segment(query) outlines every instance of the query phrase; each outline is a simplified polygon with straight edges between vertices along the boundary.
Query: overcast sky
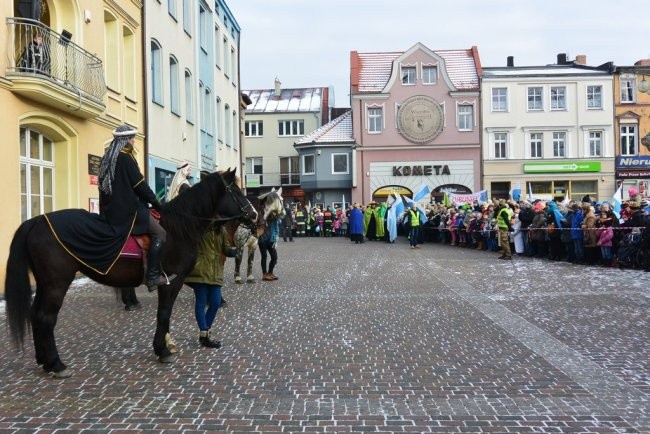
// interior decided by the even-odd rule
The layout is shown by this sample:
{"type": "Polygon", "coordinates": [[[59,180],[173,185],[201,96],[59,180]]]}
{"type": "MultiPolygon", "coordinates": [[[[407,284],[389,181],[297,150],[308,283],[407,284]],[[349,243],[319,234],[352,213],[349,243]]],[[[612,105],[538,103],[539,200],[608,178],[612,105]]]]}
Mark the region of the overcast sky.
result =
{"type": "Polygon", "coordinates": [[[570,59],[585,53],[589,65],[596,66],[611,60],[618,65],[631,65],[637,60],[650,57],[650,1],[644,0],[385,0],[228,0],[228,4],[241,28],[241,89],[273,88],[274,78],[278,76],[284,88],[334,86],[336,107],[349,107],[349,52],[355,50],[361,52],[405,51],[419,41],[432,50],[468,48],[476,44],[483,66],[505,66],[507,56],[513,55],[517,66],[554,63],[557,53],[567,53],[570,59]]]}

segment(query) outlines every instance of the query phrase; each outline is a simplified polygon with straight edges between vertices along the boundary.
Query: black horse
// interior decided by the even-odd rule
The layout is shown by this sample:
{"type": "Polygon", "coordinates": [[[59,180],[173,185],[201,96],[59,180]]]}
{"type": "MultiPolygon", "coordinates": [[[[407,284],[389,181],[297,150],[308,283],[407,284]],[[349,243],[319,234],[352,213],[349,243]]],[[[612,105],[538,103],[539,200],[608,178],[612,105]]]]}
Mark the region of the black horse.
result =
{"type": "MultiPolygon", "coordinates": [[[[58,314],[67,291],[77,272],[81,272],[101,284],[116,287],[138,286],[142,283],[144,271],[141,259],[119,258],[107,274],[101,274],[80,262],[65,250],[55,237],[45,217],[41,215],[26,221],[18,228],[12,241],[7,266],[5,286],[6,312],[12,339],[17,348],[23,348],[25,335],[30,319],[34,343],[36,361],[47,372],[62,379],[72,374],[61,361],[55,344],[54,331],[58,314]],[[29,274],[31,268],[36,284],[36,293],[33,302],[29,274]]],[[[238,219],[246,221],[256,221],[257,212],[235,183],[236,179],[234,170],[209,175],[200,182],[164,206],[161,212],[161,225],[167,230],[167,241],[164,248],[162,264],[164,271],[178,275],[169,285],[159,286],[158,293],[157,325],[153,343],[154,352],[161,362],[169,363],[176,360],[165,344],[165,336],[169,331],[172,308],[186,275],[190,272],[195,262],[199,241],[209,225],[216,222],[238,219]]]]}

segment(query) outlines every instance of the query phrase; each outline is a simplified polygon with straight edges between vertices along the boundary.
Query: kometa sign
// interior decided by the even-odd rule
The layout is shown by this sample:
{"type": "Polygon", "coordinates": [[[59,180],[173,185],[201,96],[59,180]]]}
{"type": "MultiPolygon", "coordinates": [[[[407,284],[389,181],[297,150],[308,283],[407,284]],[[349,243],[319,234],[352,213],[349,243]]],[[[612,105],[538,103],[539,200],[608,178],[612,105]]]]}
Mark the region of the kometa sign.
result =
{"type": "Polygon", "coordinates": [[[393,166],[393,171],[392,169],[393,176],[429,176],[434,174],[437,175],[450,175],[450,171],[448,165],[414,165],[412,166],[393,166]]]}

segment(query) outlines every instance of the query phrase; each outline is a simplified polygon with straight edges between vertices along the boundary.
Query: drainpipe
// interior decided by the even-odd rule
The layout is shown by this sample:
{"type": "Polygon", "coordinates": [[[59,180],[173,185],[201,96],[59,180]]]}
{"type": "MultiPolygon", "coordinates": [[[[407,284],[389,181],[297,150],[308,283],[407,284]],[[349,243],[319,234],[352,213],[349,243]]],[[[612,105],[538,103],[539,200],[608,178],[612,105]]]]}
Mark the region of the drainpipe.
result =
{"type": "Polygon", "coordinates": [[[144,111],[143,115],[144,129],[144,142],[143,146],[144,156],[144,176],[148,184],[149,166],[149,147],[148,145],[149,141],[148,106],[147,80],[146,45],[146,2],[143,2],[141,9],[141,21],[142,35],[141,39],[142,43],[142,57],[143,61],[142,78],[143,93],[144,111]]]}

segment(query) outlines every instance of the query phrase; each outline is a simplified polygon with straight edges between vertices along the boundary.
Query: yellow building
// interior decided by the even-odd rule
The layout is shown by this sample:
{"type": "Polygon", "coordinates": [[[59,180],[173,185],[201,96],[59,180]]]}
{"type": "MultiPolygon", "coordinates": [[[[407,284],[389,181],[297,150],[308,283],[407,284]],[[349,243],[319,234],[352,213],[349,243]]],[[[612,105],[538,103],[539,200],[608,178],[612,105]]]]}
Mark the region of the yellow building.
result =
{"type": "Polygon", "coordinates": [[[140,167],[144,167],[144,95],[143,88],[141,20],[142,1],[138,0],[5,0],[0,3],[0,12],[5,28],[0,33],[0,101],[3,113],[0,117],[3,150],[0,168],[4,180],[1,192],[0,227],[0,278],[3,283],[9,246],[15,231],[22,221],[45,212],[68,208],[95,209],[98,197],[97,178],[99,160],[112,137],[111,133],[119,124],[127,123],[139,129],[136,145],[139,151],[140,167]]]}
{"type": "Polygon", "coordinates": [[[623,199],[629,199],[629,188],[636,188],[641,199],[650,199],[650,58],[636,62],[634,66],[624,67],[618,67],[615,76],[615,91],[616,149],[616,176],[617,184],[623,184],[623,199]]]}

